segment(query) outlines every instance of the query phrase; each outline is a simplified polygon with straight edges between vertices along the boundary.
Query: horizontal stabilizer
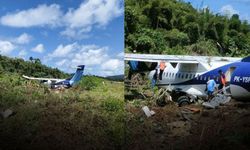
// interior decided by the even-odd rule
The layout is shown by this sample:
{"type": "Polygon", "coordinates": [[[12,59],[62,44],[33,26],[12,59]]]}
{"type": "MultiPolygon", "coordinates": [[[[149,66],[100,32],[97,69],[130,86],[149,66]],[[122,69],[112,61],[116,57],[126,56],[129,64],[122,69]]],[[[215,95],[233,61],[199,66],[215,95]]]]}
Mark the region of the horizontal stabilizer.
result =
{"type": "Polygon", "coordinates": [[[86,65],[81,65],[77,66],[77,69],[83,70],[85,66],[86,65]]]}

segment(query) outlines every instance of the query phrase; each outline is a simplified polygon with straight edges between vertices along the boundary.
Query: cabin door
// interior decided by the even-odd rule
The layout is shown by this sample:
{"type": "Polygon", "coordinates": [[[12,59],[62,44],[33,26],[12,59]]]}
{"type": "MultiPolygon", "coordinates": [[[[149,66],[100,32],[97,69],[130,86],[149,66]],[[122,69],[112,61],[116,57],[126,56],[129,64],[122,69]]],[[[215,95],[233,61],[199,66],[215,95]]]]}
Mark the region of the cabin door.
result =
{"type": "Polygon", "coordinates": [[[228,83],[230,83],[231,79],[233,73],[236,68],[237,67],[231,67],[226,71],[225,75],[227,84],[228,83]]]}
{"type": "Polygon", "coordinates": [[[226,93],[231,93],[230,87],[229,89],[230,85],[230,83],[232,76],[233,72],[235,71],[236,67],[231,67],[226,71],[225,75],[226,79],[226,87],[227,87],[229,88],[226,88],[226,93]]]}

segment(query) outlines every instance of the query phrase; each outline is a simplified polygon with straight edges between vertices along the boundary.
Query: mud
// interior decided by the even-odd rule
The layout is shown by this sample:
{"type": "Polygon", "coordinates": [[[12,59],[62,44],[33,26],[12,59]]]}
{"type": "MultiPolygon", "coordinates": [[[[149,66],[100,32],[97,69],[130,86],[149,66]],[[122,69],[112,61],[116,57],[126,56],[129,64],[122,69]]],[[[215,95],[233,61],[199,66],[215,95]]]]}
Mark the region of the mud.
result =
{"type": "Polygon", "coordinates": [[[199,105],[190,105],[187,107],[195,108],[196,112],[188,111],[184,108],[179,107],[173,103],[163,107],[159,107],[154,105],[150,106],[150,109],[156,112],[154,116],[147,118],[141,111],[141,107],[135,107],[131,104],[127,102],[127,110],[133,117],[129,119],[127,124],[130,136],[129,139],[129,149],[200,149],[204,150],[209,149],[240,149],[244,150],[250,149],[250,110],[249,103],[240,102],[233,100],[232,101],[223,106],[221,106],[217,109],[206,109],[199,105]]]}

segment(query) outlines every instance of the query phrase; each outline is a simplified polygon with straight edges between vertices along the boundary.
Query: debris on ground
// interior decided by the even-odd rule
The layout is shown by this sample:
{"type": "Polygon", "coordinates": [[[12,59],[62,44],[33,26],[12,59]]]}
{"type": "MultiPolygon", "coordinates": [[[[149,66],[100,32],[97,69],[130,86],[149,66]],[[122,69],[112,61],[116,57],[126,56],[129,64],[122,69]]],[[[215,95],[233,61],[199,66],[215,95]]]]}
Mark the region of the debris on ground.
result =
{"type": "Polygon", "coordinates": [[[4,119],[9,117],[15,113],[10,109],[6,109],[5,111],[0,112],[1,115],[4,119]]]}
{"type": "Polygon", "coordinates": [[[183,119],[188,121],[192,121],[188,115],[184,113],[182,113],[182,115],[183,119]]]}
{"type": "MultiPolygon", "coordinates": [[[[250,112],[249,114],[250,103],[236,101],[232,99],[225,105],[228,107],[220,107],[220,109],[206,109],[201,105],[192,104],[184,107],[179,107],[171,103],[163,107],[160,107],[154,104],[147,104],[147,106],[157,112],[157,115],[146,120],[145,117],[140,117],[143,115],[140,107],[139,108],[132,103],[128,103],[128,111],[131,115],[128,121],[127,127],[131,131],[128,149],[178,149],[197,149],[197,148],[206,150],[211,149],[220,149],[224,150],[229,149],[249,149],[249,133],[250,129],[249,122],[250,112]],[[175,146],[175,148],[169,147],[169,145],[175,146]],[[232,137],[234,143],[232,146],[232,137]],[[143,146],[139,144],[143,142],[143,146]],[[139,145],[139,148],[135,147],[139,145]]],[[[146,105],[140,105],[145,107],[146,105]]]]}
{"type": "Polygon", "coordinates": [[[200,111],[200,109],[198,108],[188,106],[183,108],[185,109],[183,110],[189,110],[194,113],[199,113],[200,111]]]}
{"type": "Polygon", "coordinates": [[[218,94],[218,95],[211,100],[212,101],[202,103],[202,106],[206,107],[204,108],[209,108],[214,109],[218,107],[219,105],[223,105],[227,103],[231,100],[231,97],[228,97],[224,95],[220,94],[218,94]]]}
{"type": "Polygon", "coordinates": [[[150,117],[156,113],[152,110],[151,110],[146,106],[145,105],[142,109],[147,117],[150,117]]]}

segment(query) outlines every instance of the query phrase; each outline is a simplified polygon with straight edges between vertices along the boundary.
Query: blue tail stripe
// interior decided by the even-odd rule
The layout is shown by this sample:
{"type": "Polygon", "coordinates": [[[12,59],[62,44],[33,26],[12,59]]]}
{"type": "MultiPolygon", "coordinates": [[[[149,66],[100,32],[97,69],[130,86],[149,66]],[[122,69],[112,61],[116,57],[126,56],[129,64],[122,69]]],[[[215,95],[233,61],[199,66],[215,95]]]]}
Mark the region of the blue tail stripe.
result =
{"type": "Polygon", "coordinates": [[[84,65],[80,65],[79,67],[78,65],[78,68],[76,72],[72,78],[71,77],[70,82],[72,82],[72,85],[76,84],[79,80],[80,81],[83,75],[84,67],[84,65]]]}

